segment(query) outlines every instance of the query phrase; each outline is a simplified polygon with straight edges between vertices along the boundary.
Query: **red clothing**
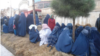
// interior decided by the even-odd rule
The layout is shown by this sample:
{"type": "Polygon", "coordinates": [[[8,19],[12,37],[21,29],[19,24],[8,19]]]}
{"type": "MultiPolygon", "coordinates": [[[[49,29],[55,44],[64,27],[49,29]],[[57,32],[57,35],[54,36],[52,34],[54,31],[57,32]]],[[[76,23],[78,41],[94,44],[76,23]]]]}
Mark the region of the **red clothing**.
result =
{"type": "Polygon", "coordinates": [[[17,26],[13,25],[13,29],[17,28],[15,27],[17,26]]]}
{"type": "Polygon", "coordinates": [[[55,19],[53,19],[49,18],[48,22],[48,26],[49,26],[52,31],[55,26],[55,19]]]}

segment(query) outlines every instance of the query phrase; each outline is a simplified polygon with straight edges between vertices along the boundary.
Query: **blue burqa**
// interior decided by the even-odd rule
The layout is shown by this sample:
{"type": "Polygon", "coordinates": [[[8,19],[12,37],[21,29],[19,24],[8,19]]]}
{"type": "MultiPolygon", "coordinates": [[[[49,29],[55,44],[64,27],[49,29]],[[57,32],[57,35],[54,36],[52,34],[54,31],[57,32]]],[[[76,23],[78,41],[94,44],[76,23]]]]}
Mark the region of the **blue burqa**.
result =
{"type": "Polygon", "coordinates": [[[26,23],[27,33],[29,33],[29,27],[32,23],[33,25],[33,17],[30,13],[26,19],[27,21],[26,20],[27,25],[26,23]]]}
{"type": "Polygon", "coordinates": [[[87,37],[89,33],[88,30],[84,29],[83,29],[81,33],[79,35],[74,43],[73,47],[72,48],[72,54],[76,55],[85,56],[83,55],[87,56],[85,55],[89,56],[89,42],[88,37],[87,37]]]}
{"type": "Polygon", "coordinates": [[[18,28],[19,20],[20,16],[18,15],[16,15],[14,23],[16,27],[15,29],[16,31],[16,35],[18,35],[18,28]]]}
{"type": "Polygon", "coordinates": [[[14,17],[11,17],[9,20],[8,27],[9,25],[9,32],[12,33],[14,32],[13,25],[14,17]]]}
{"type": "Polygon", "coordinates": [[[60,27],[59,23],[56,23],[56,25],[53,30],[49,37],[48,38],[48,48],[51,44],[51,46],[55,46],[56,43],[58,39],[57,34],[58,30],[59,32],[60,27]]]}
{"type": "Polygon", "coordinates": [[[83,29],[83,26],[79,26],[75,31],[75,41],[83,29]]]}
{"type": "Polygon", "coordinates": [[[100,16],[97,20],[95,25],[99,31],[100,33],[100,16]]]}
{"type": "Polygon", "coordinates": [[[59,30],[57,34],[57,37],[59,37],[59,36],[63,30],[65,26],[65,24],[63,22],[62,25],[59,30]]]}
{"type": "Polygon", "coordinates": [[[68,23],[67,25],[67,29],[68,28],[70,32],[70,36],[72,37],[72,33],[73,29],[72,23],[68,23]]]}
{"type": "Polygon", "coordinates": [[[20,17],[18,23],[19,21],[18,28],[18,35],[21,36],[25,36],[26,34],[26,18],[24,14],[25,13],[21,13],[20,17]]]}
{"type": "Polygon", "coordinates": [[[90,46],[89,47],[90,47],[90,56],[100,56],[97,54],[97,51],[95,45],[94,45],[94,38],[96,38],[98,36],[100,37],[99,35],[96,34],[97,30],[95,27],[93,27],[91,28],[91,33],[90,33],[89,44],[90,46]],[[96,35],[95,34],[96,34],[96,35]],[[97,36],[96,35],[97,35],[97,36]]]}
{"type": "Polygon", "coordinates": [[[100,33],[98,31],[94,31],[92,34],[92,35],[94,38],[94,44],[99,55],[100,56],[100,33]]]}
{"type": "Polygon", "coordinates": [[[5,16],[3,18],[3,24],[5,24],[5,21],[4,20],[8,18],[5,16]]]}
{"type": "Polygon", "coordinates": [[[35,30],[34,26],[30,31],[29,29],[29,38],[30,42],[35,43],[39,41],[40,41],[39,32],[36,30],[35,30]]]}
{"type": "Polygon", "coordinates": [[[73,43],[72,37],[70,35],[70,30],[66,27],[65,27],[60,35],[55,47],[56,47],[57,50],[60,51],[67,53],[71,52],[71,50],[73,43]]]}
{"type": "Polygon", "coordinates": [[[3,32],[5,33],[9,33],[8,29],[9,27],[7,25],[3,24],[3,32]]]}
{"type": "Polygon", "coordinates": [[[50,16],[51,15],[47,14],[43,22],[43,23],[48,24],[48,19],[49,21],[50,16]]]}
{"type": "MultiPolygon", "coordinates": [[[[32,24],[34,24],[33,15],[34,14],[29,14],[27,18],[26,17],[27,22],[26,20],[27,25],[26,23],[27,33],[29,33],[29,26],[32,24]]],[[[36,19],[36,25],[39,25],[39,20],[37,15],[35,15],[36,19]]]]}

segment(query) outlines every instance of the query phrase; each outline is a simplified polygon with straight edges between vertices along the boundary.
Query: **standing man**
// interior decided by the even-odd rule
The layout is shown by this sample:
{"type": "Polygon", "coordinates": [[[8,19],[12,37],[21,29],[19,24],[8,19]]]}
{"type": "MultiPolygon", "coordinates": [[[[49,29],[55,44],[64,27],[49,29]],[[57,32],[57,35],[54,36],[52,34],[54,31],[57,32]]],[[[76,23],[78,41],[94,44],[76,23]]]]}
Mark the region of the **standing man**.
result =
{"type": "Polygon", "coordinates": [[[99,13],[99,18],[97,20],[95,25],[100,33],[100,15],[99,13]]]}
{"type": "Polygon", "coordinates": [[[53,30],[55,26],[55,20],[53,15],[52,14],[48,21],[48,26],[49,26],[51,30],[53,30]]]}

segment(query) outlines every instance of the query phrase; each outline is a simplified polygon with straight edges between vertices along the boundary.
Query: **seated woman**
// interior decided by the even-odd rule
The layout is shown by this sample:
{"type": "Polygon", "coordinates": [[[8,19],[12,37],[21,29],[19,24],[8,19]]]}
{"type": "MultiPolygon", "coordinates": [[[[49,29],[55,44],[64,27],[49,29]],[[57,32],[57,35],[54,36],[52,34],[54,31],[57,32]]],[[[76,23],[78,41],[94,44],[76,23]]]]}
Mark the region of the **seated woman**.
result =
{"type": "Polygon", "coordinates": [[[83,26],[79,26],[75,31],[75,41],[83,29],[83,26]]]}
{"type": "Polygon", "coordinates": [[[81,33],[79,35],[74,43],[73,47],[72,48],[72,54],[82,56],[80,55],[85,56],[89,56],[89,38],[87,36],[89,35],[89,31],[87,29],[83,29],[81,33]]]}
{"type": "Polygon", "coordinates": [[[58,30],[59,32],[60,27],[59,23],[56,23],[56,25],[53,30],[49,37],[48,38],[48,48],[51,44],[51,46],[55,46],[56,43],[58,38],[57,36],[58,30]]]}
{"type": "Polygon", "coordinates": [[[63,30],[65,26],[65,24],[63,22],[62,25],[59,30],[57,34],[57,37],[59,37],[59,36],[63,30]]]}
{"type": "MultiPolygon", "coordinates": [[[[4,33],[8,33],[9,32],[8,28],[9,29],[8,25],[6,23],[4,24],[3,25],[3,31],[4,33]]],[[[5,19],[5,23],[7,20],[8,19],[5,19]]]]}
{"type": "Polygon", "coordinates": [[[42,28],[39,33],[40,35],[41,40],[39,46],[40,44],[40,46],[44,44],[48,44],[48,38],[51,33],[51,30],[47,24],[42,24],[42,28]]]}
{"type": "Polygon", "coordinates": [[[90,44],[91,42],[90,46],[90,50],[91,56],[100,56],[100,35],[99,30],[98,32],[96,27],[92,27],[91,30],[91,35],[90,44]]]}
{"type": "Polygon", "coordinates": [[[32,25],[29,26],[29,38],[30,42],[35,43],[39,41],[40,41],[39,32],[37,29],[37,26],[32,24],[32,25]]]}
{"type": "Polygon", "coordinates": [[[55,46],[58,51],[61,51],[66,53],[70,53],[71,51],[71,50],[73,43],[72,37],[70,36],[70,32],[69,28],[71,27],[67,27],[71,25],[69,25],[65,27],[60,35],[58,40],[55,46]]]}
{"type": "Polygon", "coordinates": [[[73,29],[72,23],[68,23],[67,25],[67,29],[68,28],[70,32],[70,36],[72,37],[72,33],[73,29]]]}

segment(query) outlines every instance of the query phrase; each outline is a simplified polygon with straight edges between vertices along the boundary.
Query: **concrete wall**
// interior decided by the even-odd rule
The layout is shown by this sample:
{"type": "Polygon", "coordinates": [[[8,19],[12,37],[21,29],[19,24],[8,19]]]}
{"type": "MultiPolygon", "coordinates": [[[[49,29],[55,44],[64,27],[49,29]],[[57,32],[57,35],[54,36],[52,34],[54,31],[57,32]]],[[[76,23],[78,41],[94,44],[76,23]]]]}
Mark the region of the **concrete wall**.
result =
{"type": "Polygon", "coordinates": [[[52,12],[52,10],[49,6],[49,8],[44,8],[40,10],[43,12],[40,12],[44,15],[50,14],[51,16],[52,12]]]}
{"type": "MultiPolygon", "coordinates": [[[[100,12],[90,12],[90,15],[87,17],[80,17],[76,18],[75,22],[77,22],[74,24],[78,24],[76,23],[83,25],[88,24],[88,23],[92,25],[90,26],[95,26],[95,23],[97,19],[99,16],[100,12]]],[[[56,22],[59,22],[61,25],[61,23],[65,23],[67,26],[67,23],[73,23],[73,20],[71,18],[67,18],[56,16],[55,17],[56,22]]]]}

